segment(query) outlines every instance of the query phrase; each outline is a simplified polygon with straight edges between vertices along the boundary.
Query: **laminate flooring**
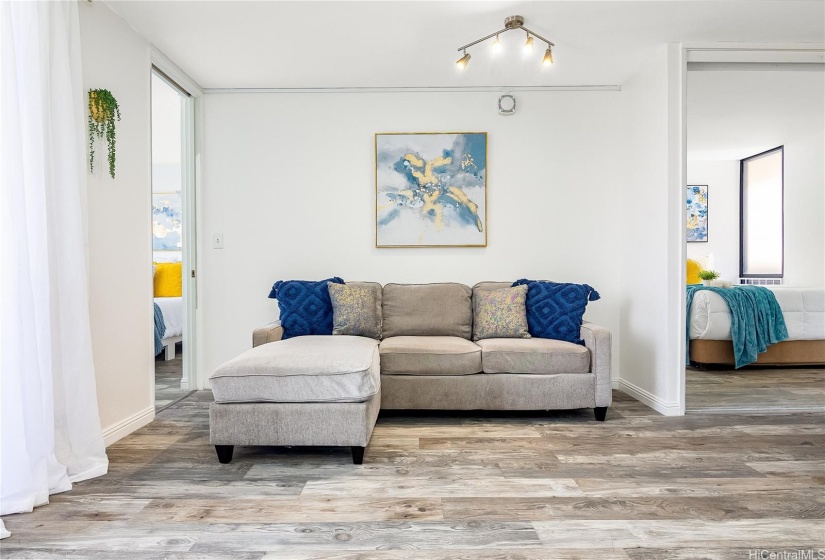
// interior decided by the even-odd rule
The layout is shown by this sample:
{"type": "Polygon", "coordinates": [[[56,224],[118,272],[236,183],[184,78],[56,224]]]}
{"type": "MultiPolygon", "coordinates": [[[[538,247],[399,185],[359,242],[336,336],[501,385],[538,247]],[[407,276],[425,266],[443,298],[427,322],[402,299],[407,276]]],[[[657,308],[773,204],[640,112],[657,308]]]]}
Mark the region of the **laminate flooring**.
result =
{"type": "Polygon", "coordinates": [[[183,398],[193,391],[181,388],[181,381],[183,374],[183,364],[180,344],[178,344],[178,351],[175,358],[167,361],[162,358],[163,353],[155,358],[155,405],[156,411],[160,411],[183,398]]]}
{"type": "Polygon", "coordinates": [[[737,414],[785,412],[814,412],[825,413],[825,369],[818,367],[777,368],[771,367],[750,367],[737,370],[699,369],[688,367],[686,371],[686,413],[733,413],[737,414]]]}
{"type": "Polygon", "coordinates": [[[825,549],[825,420],[820,413],[662,416],[618,391],[605,423],[594,421],[592,410],[524,413],[381,413],[362,466],[352,465],[349,448],[236,447],[232,463],[220,465],[209,442],[208,409],[212,393],[201,390],[160,412],[154,422],[108,448],[110,474],[81,483],[32,513],[4,517],[12,536],[0,543],[0,557],[7,559],[105,558],[120,559],[467,559],[603,559],[607,560],[700,559],[748,559],[752,553],[825,549]]]}

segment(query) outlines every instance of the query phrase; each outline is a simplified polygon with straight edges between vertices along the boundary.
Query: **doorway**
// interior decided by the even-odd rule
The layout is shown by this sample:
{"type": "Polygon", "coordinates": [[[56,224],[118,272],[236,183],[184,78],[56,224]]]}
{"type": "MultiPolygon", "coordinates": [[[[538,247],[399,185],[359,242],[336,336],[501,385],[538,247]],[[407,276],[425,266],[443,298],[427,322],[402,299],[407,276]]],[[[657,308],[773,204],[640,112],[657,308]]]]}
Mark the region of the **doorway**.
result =
{"type": "Polygon", "coordinates": [[[190,208],[194,196],[193,117],[193,100],[190,94],[160,70],[153,67],[151,77],[152,230],[155,351],[155,370],[154,379],[155,411],[159,412],[189,395],[196,385],[191,382],[192,363],[189,357],[195,355],[192,347],[194,340],[190,310],[193,296],[188,280],[194,277],[194,234],[194,213],[190,208]]]}
{"type": "Polygon", "coordinates": [[[792,63],[780,64],[703,62],[686,65],[686,231],[687,285],[699,283],[698,272],[720,274],[715,286],[720,289],[752,283],[774,292],[786,324],[791,344],[771,346],[747,367],[736,356],[729,309],[725,296],[708,290],[695,291],[687,317],[689,365],[685,369],[685,404],[687,413],[753,413],[821,411],[821,388],[825,373],[822,366],[806,364],[807,349],[825,334],[814,332],[813,323],[825,325],[804,303],[822,294],[825,245],[821,216],[825,162],[825,70],[821,63],[792,63]]]}

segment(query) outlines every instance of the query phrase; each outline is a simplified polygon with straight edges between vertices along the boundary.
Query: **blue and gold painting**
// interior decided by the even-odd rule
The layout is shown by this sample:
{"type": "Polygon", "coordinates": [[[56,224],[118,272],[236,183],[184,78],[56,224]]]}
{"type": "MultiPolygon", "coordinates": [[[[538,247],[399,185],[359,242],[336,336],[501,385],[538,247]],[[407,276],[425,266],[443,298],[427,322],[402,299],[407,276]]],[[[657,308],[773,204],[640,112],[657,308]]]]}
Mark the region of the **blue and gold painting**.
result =
{"type": "Polygon", "coordinates": [[[687,242],[708,242],[708,189],[707,185],[693,185],[687,187],[687,242]]]}
{"type": "Polygon", "coordinates": [[[393,133],[389,134],[376,134],[375,142],[376,158],[376,247],[485,247],[487,240],[486,200],[487,180],[487,133],[393,133]]]}
{"type": "Polygon", "coordinates": [[[182,226],[181,193],[156,194],[156,193],[152,195],[153,201],[152,221],[153,251],[180,251],[182,247],[182,226]]]}

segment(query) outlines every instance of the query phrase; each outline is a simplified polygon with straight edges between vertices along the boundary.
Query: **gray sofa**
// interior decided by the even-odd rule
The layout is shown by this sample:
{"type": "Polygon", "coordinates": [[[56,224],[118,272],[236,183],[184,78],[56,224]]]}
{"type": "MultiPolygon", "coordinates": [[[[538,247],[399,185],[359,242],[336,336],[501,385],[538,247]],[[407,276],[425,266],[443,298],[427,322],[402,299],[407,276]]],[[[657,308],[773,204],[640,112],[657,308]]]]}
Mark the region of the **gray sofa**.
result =
{"type": "Polygon", "coordinates": [[[418,285],[349,283],[374,287],[380,298],[382,333],[380,341],[360,337],[332,336],[298,337],[282,341],[283,328],[276,323],[253,331],[253,349],[218,368],[211,378],[215,400],[210,411],[211,440],[222,463],[231,460],[233,445],[343,445],[352,447],[354,462],[360,463],[380,409],[519,410],[546,410],[594,408],[596,420],[603,421],[612,399],[610,367],[611,337],[609,330],[585,321],[580,332],[585,346],[544,338],[472,340],[474,291],[511,287],[511,282],[482,282],[472,288],[456,283],[418,285]]]}

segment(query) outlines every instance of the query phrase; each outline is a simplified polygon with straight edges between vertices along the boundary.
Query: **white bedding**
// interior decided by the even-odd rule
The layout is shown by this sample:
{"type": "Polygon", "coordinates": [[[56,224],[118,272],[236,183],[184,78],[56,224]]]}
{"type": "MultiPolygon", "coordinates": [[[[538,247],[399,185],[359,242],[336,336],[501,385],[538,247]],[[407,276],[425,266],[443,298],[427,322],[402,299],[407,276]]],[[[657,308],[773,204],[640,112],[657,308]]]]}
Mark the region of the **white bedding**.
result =
{"type": "Polygon", "coordinates": [[[166,339],[178,336],[182,336],[183,314],[182,297],[161,297],[154,298],[154,302],[160,307],[163,316],[166,329],[163,338],[166,339]]]}
{"type": "MultiPolygon", "coordinates": [[[[825,288],[805,288],[771,287],[784,316],[790,340],[825,340],[825,288]]],[[[731,340],[729,307],[722,297],[710,290],[700,290],[695,294],[690,312],[689,329],[689,339],[731,340]]]]}

